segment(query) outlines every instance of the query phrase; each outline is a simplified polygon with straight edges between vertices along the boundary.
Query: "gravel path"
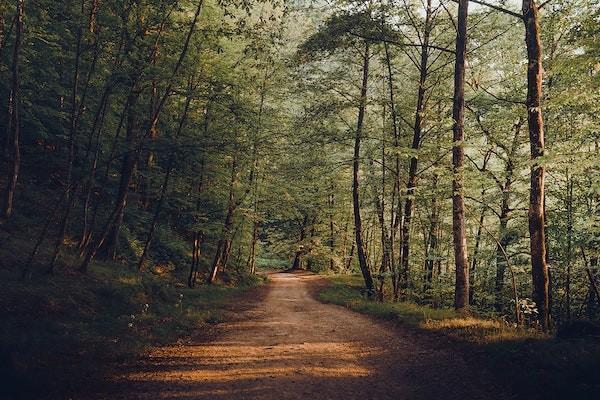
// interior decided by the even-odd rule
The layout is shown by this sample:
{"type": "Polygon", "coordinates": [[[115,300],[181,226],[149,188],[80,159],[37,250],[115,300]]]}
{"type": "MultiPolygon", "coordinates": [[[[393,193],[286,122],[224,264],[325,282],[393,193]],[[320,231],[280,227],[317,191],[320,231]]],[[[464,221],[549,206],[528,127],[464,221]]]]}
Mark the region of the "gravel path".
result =
{"type": "Polygon", "coordinates": [[[265,298],[248,303],[232,322],[219,324],[214,340],[195,340],[155,349],[148,358],[142,360],[120,379],[120,393],[112,393],[110,398],[143,399],[341,399],[392,399],[396,400],[445,399],[508,399],[498,394],[488,375],[469,367],[457,351],[432,342],[411,330],[394,327],[338,306],[323,304],[315,300],[311,294],[322,278],[307,273],[279,273],[271,275],[265,298]]]}

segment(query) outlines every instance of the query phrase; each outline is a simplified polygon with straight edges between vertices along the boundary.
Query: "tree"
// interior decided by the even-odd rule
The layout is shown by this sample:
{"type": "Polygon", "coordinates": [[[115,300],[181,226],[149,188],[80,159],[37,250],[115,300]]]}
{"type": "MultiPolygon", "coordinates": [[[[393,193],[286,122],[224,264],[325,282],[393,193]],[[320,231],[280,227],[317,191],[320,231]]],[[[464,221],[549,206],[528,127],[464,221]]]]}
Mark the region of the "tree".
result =
{"type": "Polygon", "coordinates": [[[8,153],[10,156],[10,163],[7,182],[3,195],[2,214],[3,218],[9,218],[13,214],[14,204],[14,199],[17,182],[19,178],[21,166],[21,147],[20,143],[21,137],[21,97],[20,58],[23,36],[24,12],[24,0],[16,0],[16,6],[15,29],[15,36],[12,59],[11,92],[9,96],[8,105],[9,114],[8,135],[8,153]]]}
{"type": "Polygon", "coordinates": [[[455,70],[454,78],[453,129],[453,180],[452,184],[453,196],[453,235],[456,273],[455,294],[455,309],[460,310],[467,310],[469,305],[469,265],[467,257],[467,244],[465,228],[465,221],[463,183],[464,153],[463,142],[465,137],[464,132],[465,106],[464,90],[465,80],[465,59],[467,43],[467,32],[468,0],[460,0],[458,9],[455,70]]]}
{"type": "Polygon", "coordinates": [[[545,169],[541,161],[544,154],[544,126],[541,107],[542,89],[542,57],[539,6],[534,0],[523,0],[522,6],[528,62],[526,107],[528,112],[528,120],[531,154],[532,161],[529,215],[529,224],[531,259],[534,290],[534,298],[538,308],[539,321],[542,329],[548,330],[550,325],[550,309],[549,288],[550,282],[547,262],[545,228],[545,200],[544,177],[545,169]]]}

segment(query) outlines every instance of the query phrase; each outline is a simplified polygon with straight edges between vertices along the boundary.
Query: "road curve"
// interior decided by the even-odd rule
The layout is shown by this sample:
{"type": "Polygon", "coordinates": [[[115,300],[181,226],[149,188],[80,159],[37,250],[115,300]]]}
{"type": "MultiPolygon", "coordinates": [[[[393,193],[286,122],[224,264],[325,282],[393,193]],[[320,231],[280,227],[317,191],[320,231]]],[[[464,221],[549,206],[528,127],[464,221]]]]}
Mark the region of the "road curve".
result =
{"type": "Polygon", "coordinates": [[[456,350],[443,349],[444,345],[432,345],[432,339],[423,340],[413,331],[393,327],[335,305],[322,304],[311,296],[311,285],[323,278],[305,273],[278,273],[270,275],[266,297],[240,313],[234,322],[222,323],[215,339],[207,342],[195,341],[157,348],[122,378],[119,393],[113,393],[110,398],[145,399],[274,399],[341,399],[392,399],[396,400],[443,399],[504,399],[489,381],[489,376],[470,367],[456,350]]]}

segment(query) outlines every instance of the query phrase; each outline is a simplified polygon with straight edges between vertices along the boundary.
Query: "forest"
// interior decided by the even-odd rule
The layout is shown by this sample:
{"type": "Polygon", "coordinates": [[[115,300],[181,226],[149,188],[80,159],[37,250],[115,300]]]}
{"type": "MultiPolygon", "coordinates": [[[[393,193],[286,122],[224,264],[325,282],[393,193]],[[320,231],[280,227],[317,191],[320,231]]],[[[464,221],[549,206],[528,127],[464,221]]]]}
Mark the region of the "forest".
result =
{"type": "Polygon", "coordinates": [[[597,399],[600,394],[600,7],[595,0],[49,0],[1,0],[0,5],[0,314],[0,398],[205,398],[209,399],[402,398],[597,399]],[[468,390],[455,387],[460,381],[477,380],[468,390]],[[428,382],[425,371],[433,371],[445,375],[428,382]],[[388,337],[391,349],[380,348],[388,337]]]}

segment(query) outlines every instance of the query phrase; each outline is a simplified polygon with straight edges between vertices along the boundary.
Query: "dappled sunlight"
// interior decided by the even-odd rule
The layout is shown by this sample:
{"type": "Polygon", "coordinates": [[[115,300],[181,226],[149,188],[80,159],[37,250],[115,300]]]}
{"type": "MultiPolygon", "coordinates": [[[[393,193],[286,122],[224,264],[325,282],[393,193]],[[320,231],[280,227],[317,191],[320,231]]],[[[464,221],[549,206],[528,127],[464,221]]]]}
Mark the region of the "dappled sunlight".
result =
{"type": "Polygon", "coordinates": [[[512,342],[530,339],[545,339],[549,336],[535,329],[518,329],[502,320],[485,319],[467,316],[466,317],[452,318],[437,320],[429,319],[419,325],[426,330],[442,331],[452,336],[468,338],[471,342],[478,343],[491,343],[512,341],[512,342]]]}
{"type": "Polygon", "coordinates": [[[499,329],[503,328],[503,324],[501,322],[488,319],[482,319],[471,317],[465,317],[463,318],[455,318],[439,320],[427,320],[424,324],[425,327],[436,328],[465,328],[474,327],[488,329],[499,329]]]}
{"type": "Polygon", "coordinates": [[[308,283],[318,279],[315,275],[303,273],[272,274],[273,284],[265,302],[258,307],[244,311],[244,317],[219,325],[225,334],[212,342],[204,343],[180,343],[156,348],[150,352],[147,358],[116,379],[125,386],[133,385],[141,398],[151,398],[264,398],[266,391],[272,392],[269,398],[301,398],[306,388],[316,381],[320,382],[320,393],[331,393],[352,392],[354,387],[364,388],[364,378],[374,382],[381,374],[374,361],[387,354],[387,349],[372,341],[373,332],[369,330],[352,335],[345,332],[349,325],[360,325],[360,321],[350,320],[342,310],[342,318],[332,318],[331,309],[317,302],[308,295],[308,283]]]}

